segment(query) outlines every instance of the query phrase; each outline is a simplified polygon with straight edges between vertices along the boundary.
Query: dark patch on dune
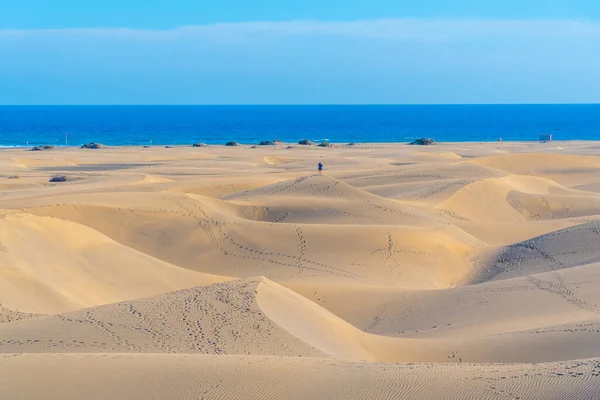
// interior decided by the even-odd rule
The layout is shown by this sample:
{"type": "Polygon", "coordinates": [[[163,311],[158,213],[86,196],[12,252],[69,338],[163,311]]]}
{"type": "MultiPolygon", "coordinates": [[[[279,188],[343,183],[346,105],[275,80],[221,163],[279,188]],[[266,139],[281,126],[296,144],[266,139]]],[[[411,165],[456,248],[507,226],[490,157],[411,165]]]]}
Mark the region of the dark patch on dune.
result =
{"type": "Polygon", "coordinates": [[[51,145],[45,145],[41,146],[36,146],[29,150],[32,151],[40,151],[51,150],[55,148],[55,146],[51,145]]]}
{"type": "Polygon", "coordinates": [[[100,149],[106,147],[105,145],[98,143],[93,142],[91,143],[84,144],[79,147],[82,149],[100,149]]]}
{"type": "Polygon", "coordinates": [[[431,145],[435,144],[434,140],[429,138],[420,138],[408,144],[411,145],[431,145]]]}
{"type": "Polygon", "coordinates": [[[57,174],[50,178],[49,182],[54,183],[63,182],[67,182],[65,181],[69,180],[67,176],[62,174],[57,174]]]}

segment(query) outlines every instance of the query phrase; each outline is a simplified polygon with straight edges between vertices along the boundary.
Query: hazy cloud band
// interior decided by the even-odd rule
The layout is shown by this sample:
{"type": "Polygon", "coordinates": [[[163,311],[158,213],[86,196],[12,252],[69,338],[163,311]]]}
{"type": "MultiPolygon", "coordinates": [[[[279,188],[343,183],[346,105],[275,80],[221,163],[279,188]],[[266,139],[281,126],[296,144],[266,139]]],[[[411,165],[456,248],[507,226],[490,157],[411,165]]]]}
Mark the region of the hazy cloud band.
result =
{"type": "Polygon", "coordinates": [[[5,38],[42,35],[47,36],[92,36],[151,39],[242,37],[250,37],[254,35],[299,36],[318,35],[395,40],[436,40],[440,41],[473,39],[487,37],[600,37],[600,24],[586,21],[558,20],[494,20],[472,19],[379,19],[377,20],[361,20],[344,22],[304,21],[271,22],[265,21],[184,26],[169,30],[150,30],[130,28],[81,28],[26,30],[0,30],[0,37],[5,38]]]}

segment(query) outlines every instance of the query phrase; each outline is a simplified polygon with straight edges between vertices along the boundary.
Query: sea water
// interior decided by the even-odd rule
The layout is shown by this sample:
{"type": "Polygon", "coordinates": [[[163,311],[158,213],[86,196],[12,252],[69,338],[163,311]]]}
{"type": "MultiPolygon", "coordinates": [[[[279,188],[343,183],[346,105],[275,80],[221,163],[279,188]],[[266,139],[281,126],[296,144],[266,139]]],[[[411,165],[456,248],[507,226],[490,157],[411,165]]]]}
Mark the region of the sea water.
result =
{"type": "Polygon", "coordinates": [[[405,142],[424,137],[441,142],[481,142],[496,141],[500,138],[504,141],[537,141],[541,134],[552,134],[554,140],[600,140],[600,104],[576,105],[417,105],[243,106],[0,106],[0,146],[26,146],[46,144],[75,146],[90,142],[98,142],[107,145],[187,145],[197,142],[220,145],[230,140],[245,144],[255,144],[263,140],[281,140],[285,142],[296,142],[300,140],[365,143],[370,142],[405,142]]]}

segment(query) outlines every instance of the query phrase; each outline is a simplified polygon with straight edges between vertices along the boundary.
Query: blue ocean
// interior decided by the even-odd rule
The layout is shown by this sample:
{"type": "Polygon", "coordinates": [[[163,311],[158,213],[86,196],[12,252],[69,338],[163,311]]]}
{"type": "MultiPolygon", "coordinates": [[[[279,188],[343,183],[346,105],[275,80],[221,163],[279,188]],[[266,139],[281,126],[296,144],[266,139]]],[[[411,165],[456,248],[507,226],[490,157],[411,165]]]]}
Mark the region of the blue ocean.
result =
{"type": "Polygon", "coordinates": [[[68,145],[73,146],[96,141],[107,145],[183,145],[199,142],[222,144],[228,141],[235,141],[245,144],[254,144],[262,140],[281,140],[287,142],[296,142],[302,139],[317,141],[328,140],[332,142],[407,142],[424,136],[440,142],[476,142],[497,141],[499,137],[506,141],[537,141],[541,134],[552,134],[555,140],[600,140],[600,104],[582,105],[422,105],[264,106],[0,106],[0,146],[24,146],[48,144],[64,145],[68,133],[68,145]]]}

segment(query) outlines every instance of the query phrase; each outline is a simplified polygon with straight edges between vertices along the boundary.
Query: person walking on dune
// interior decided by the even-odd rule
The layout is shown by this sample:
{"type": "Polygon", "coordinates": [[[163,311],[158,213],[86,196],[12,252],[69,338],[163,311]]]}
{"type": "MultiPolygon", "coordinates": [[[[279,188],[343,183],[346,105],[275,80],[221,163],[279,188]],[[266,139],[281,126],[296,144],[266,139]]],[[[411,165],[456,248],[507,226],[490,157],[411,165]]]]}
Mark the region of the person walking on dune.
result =
{"type": "Polygon", "coordinates": [[[322,174],[323,169],[323,165],[320,161],[318,164],[318,170],[319,174],[322,174]]]}

